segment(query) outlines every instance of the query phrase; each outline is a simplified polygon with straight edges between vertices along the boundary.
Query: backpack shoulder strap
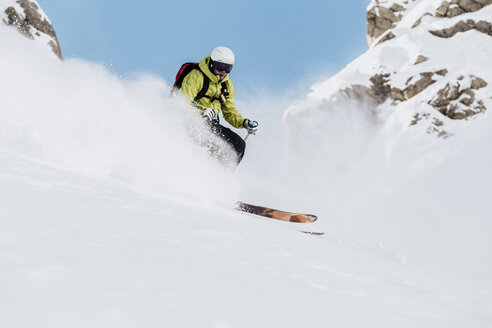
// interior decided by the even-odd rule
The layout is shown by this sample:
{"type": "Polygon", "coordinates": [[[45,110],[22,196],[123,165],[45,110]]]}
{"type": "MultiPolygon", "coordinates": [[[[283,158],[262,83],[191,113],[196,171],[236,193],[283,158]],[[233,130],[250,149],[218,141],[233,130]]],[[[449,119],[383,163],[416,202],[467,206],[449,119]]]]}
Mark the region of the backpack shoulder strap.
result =
{"type": "Polygon", "coordinates": [[[210,82],[210,80],[202,70],[198,67],[196,68],[202,73],[203,77],[203,84],[201,89],[197,94],[193,101],[196,103],[198,103],[199,102],[201,98],[203,98],[208,90],[210,82]]]}
{"type": "Polygon", "coordinates": [[[229,96],[228,84],[227,81],[225,81],[221,83],[221,91],[225,96],[229,96]]]}

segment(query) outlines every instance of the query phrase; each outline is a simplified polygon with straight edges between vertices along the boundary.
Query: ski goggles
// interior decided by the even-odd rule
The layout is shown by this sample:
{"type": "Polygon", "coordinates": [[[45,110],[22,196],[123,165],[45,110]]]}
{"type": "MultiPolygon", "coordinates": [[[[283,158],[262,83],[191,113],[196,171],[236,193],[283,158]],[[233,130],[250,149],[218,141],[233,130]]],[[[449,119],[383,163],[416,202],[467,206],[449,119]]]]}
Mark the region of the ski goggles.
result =
{"type": "Polygon", "coordinates": [[[214,61],[213,64],[213,69],[217,70],[219,72],[224,72],[228,74],[232,71],[232,69],[233,65],[219,62],[214,61]]]}

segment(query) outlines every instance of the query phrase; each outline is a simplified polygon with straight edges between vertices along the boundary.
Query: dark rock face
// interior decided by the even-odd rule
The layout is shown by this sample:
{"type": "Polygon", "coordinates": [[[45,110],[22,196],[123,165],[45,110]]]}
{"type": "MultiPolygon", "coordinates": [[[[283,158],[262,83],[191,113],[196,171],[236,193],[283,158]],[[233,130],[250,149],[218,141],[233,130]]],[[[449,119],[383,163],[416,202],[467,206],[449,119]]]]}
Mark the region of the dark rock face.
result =
{"type": "Polygon", "coordinates": [[[354,84],[342,90],[340,90],[342,94],[346,96],[347,98],[356,100],[362,103],[368,104],[375,107],[385,102],[388,97],[388,93],[391,91],[391,87],[387,84],[388,80],[389,74],[378,74],[371,78],[372,83],[373,83],[371,87],[366,87],[368,86],[358,84],[354,84]]]}
{"type": "Polygon", "coordinates": [[[468,19],[469,20],[457,22],[457,24],[450,28],[438,30],[430,31],[433,35],[444,38],[448,38],[452,37],[458,33],[465,32],[474,29],[485,34],[492,36],[492,24],[488,22],[484,21],[475,22],[474,20],[468,19]]]}
{"type": "Polygon", "coordinates": [[[417,65],[421,63],[425,62],[429,60],[429,57],[423,56],[424,55],[419,55],[417,58],[416,63],[415,61],[414,65],[417,65]]]}
{"type": "Polygon", "coordinates": [[[479,10],[488,5],[492,4],[492,0],[453,0],[451,1],[443,1],[441,5],[436,9],[435,15],[438,17],[443,17],[450,18],[458,16],[466,13],[475,12],[479,10]]]}
{"type": "MultiPolygon", "coordinates": [[[[389,95],[391,99],[399,101],[404,101],[408,100],[412,98],[427,88],[427,87],[436,82],[432,77],[434,73],[430,72],[426,72],[424,73],[420,73],[420,78],[414,83],[409,85],[405,88],[403,90],[398,88],[391,88],[391,91],[389,95]]],[[[410,80],[406,82],[408,84],[410,80]]]]}
{"type": "Polygon", "coordinates": [[[475,91],[485,87],[488,85],[486,81],[478,77],[471,75],[469,83],[463,83],[464,76],[460,76],[456,82],[447,84],[444,88],[438,91],[437,94],[429,103],[431,105],[444,115],[452,119],[465,119],[485,111],[486,109],[482,100],[476,99],[475,91]]]}
{"type": "Polygon", "coordinates": [[[383,37],[379,40],[378,41],[376,45],[378,45],[384,42],[395,38],[396,37],[393,32],[389,31],[383,36],[385,37],[383,37]]]}
{"type": "Polygon", "coordinates": [[[50,22],[44,18],[42,16],[39,11],[40,9],[36,3],[28,0],[17,0],[16,2],[19,4],[23,11],[24,12],[18,12],[14,6],[8,7],[5,11],[7,17],[7,21],[4,20],[5,23],[17,27],[20,32],[28,38],[33,39],[40,36],[40,32],[48,35],[51,39],[48,44],[56,55],[62,60],[62,55],[59,43],[55,32],[50,22]]]}
{"type": "Polygon", "coordinates": [[[411,84],[410,83],[415,77],[413,76],[408,79],[406,84],[407,86],[403,89],[397,88],[390,85],[391,77],[390,73],[382,74],[375,74],[370,80],[372,84],[371,93],[376,96],[372,98],[379,99],[379,103],[382,103],[389,98],[397,102],[401,102],[406,101],[414,97],[436,82],[437,80],[433,79],[434,75],[444,76],[448,73],[446,69],[442,69],[435,72],[424,72],[419,74],[417,81],[411,84]]]}
{"type": "MultiPolygon", "coordinates": [[[[402,16],[401,12],[407,10],[402,6],[398,4],[393,4],[388,8],[379,5],[371,8],[367,13],[367,29],[366,33],[367,39],[368,44],[371,45],[374,41],[376,39],[382,35],[387,31],[395,26],[395,24],[401,20],[402,16]]],[[[385,39],[380,41],[379,43],[386,41],[394,37],[394,35],[390,32],[385,39]]]]}
{"type": "Polygon", "coordinates": [[[368,87],[361,85],[353,85],[343,90],[343,93],[353,99],[362,99],[367,102],[369,100],[374,105],[378,105],[383,103],[388,99],[394,100],[394,104],[406,101],[414,97],[426,89],[437,81],[432,77],[435,75],[444,76],[449,72],[445,69],[434,72],[428,72],[420,73],[419,78],[416,82],[410,84],[414,77],[408,78],[405,89],[396,88],[391,85],[391,74],[387,73],[381,74],[376,74],[369,79],[372,85],[368,87]]]}
{"type": "MultiPolygon", "coordinates": [[[[435,108],[442,114],[453,120],[462,120],[483,112],[486,110],[484,102],[476,97],[475,91],[486,87],[488,83],[479,77],[470,74],[468,82],[461,82],[465,79],[463,75],[454,83],[447,83],[445,87],[437,91],[437,94],[427,103],[435,108]]],[[[382,74],[376,74],[370,80],[372,84],[371,88],[365,88],[364,91],[376,103],[380,104],[390,99],[397,103],[406,101],[414,97],[426,89],[437,81],[433,78],[435,75],[443,77],[447,75],[448,71],[444,69],[433,72],[427,72],[421,73],[419,78],[415,83],[410,84],[414,77],[409,78],[404,89],[395,88],[390,85],[391,77],[390,73],[382,74]]],[[[421,119],[412,122],[413,126],[421,119]]]]}

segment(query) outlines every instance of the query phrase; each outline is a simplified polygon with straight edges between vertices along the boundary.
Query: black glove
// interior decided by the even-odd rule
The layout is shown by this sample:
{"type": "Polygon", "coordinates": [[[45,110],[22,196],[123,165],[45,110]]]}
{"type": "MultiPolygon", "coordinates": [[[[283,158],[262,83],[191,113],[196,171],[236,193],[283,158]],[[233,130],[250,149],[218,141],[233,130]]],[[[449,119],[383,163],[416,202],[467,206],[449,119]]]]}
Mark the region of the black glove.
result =
{"type": "Polygon", "coordinates": [[[247,129],[249,134],[255,134],[258,128],[258,124],[259,125],[257,121],[252,121],[249,119],[245,119],[243,122],[243,127],[247,129]]]}

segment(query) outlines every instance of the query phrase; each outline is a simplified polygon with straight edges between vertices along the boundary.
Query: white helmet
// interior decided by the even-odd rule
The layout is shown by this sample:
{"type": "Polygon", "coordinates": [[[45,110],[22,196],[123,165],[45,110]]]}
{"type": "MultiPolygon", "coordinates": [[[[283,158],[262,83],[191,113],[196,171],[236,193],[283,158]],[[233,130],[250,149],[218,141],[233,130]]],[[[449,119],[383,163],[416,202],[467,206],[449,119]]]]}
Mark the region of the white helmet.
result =
{"type": "Polygon", "coordinates": [[[212,61],[232,65],[234,65],[235,57],[235,56],[231,49],[228,48],[223,46],[219,46],[219,47],[214,48],[211,53],[211,57],[212,61]]]}

